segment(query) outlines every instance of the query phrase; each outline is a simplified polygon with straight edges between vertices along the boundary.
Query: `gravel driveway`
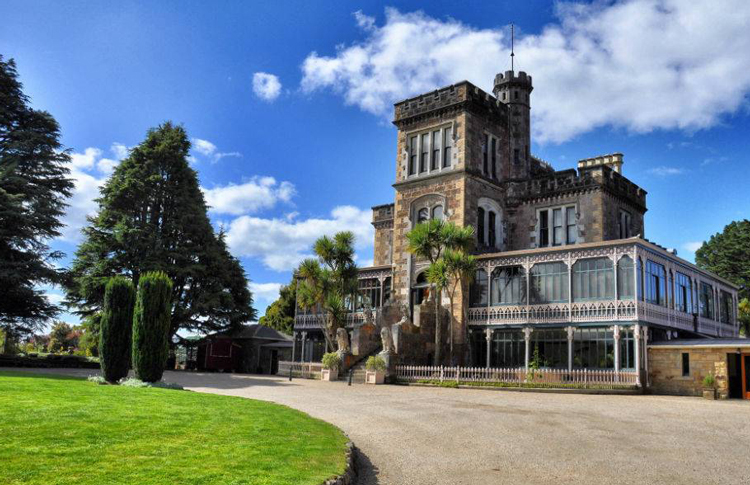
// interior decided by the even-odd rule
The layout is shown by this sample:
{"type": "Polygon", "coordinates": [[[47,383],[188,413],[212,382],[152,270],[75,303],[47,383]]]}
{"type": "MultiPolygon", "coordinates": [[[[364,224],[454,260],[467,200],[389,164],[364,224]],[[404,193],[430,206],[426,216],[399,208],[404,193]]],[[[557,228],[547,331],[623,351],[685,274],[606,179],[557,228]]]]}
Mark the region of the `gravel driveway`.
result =
{"type": "MultiPolygon", "coordinates": [[[[729,484],[750,483],[750,401],[708,401],[698,398],[647,396],[614,396],[526,393],[503,391],[446,389],[398,386],[363,386],[296,379],[290,383],[284,378],[241,375],[166,372],[165,379],[196,391],[247,397],[285,404],[335,424],[346,432],[362,452],[364,473],[359,485],[384,484],[590,484],[661,483],[729,484]]],[[[67,370],[35,371],[87,375],[93,371],[67,370]]]]}

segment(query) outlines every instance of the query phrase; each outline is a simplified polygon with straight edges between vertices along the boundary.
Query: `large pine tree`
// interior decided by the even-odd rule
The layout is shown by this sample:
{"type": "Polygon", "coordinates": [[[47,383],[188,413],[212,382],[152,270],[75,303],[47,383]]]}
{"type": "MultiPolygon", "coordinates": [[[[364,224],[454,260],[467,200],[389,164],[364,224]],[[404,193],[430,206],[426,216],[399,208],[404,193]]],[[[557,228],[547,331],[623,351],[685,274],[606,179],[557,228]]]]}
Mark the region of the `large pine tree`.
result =
{"type": "Polygon", "coordinates": [[[107,277],[127,274],[137,286],[141,273],[153,271],[164,271],[173,282],[172,311],[170,338],[180,329],[205,332],[224,330],[255,318],[256,314],[244,271],[238,260],[229,253],[222,234],[215,234],[208,217],[206,204],[198,182],[197,174],[187,162],[190,145],[185,129],[169,122],[149,131],[145,140],[122,161],[102,188],[98,213],[84,230],[85,241],[79,246],[66,283],[67,299],[83,317],[100,312],[107,277]]]}
{"type": "Polygon", "coordinates": [[[70,157],[61,147],[59,125],[49,113],[32,109],[18,79],[15,62],[11,59],[6,62],[0,55],[0,290],[0,326],[7,335],[6,346],[21,335],[40,330],[48,320],[54,317],[61,309],[50,303],[37,285],[48,283],[58,283],[62,275],[51,263],[63,255],[51,250],[47,244],[49,239],[59,236],[63,224],[60,220],[66,208],[65,200],[70,194],[73,187],[67,166],[70,157]]]}

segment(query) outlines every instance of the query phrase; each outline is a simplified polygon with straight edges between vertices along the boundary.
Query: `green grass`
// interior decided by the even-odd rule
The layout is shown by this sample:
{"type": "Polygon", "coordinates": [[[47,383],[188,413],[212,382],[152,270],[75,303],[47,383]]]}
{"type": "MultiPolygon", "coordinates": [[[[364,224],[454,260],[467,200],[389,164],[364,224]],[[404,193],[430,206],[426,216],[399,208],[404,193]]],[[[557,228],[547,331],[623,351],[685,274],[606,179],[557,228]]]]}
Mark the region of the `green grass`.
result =
{"type": "Polygon", "coordinates": [[[99,385],[81,379],[0,371],[0,483],[5,484],[228,484],[317,484],[344,471],[347,437],[334,426],[287,407],[261,401],[176,390],[99,385]]]}

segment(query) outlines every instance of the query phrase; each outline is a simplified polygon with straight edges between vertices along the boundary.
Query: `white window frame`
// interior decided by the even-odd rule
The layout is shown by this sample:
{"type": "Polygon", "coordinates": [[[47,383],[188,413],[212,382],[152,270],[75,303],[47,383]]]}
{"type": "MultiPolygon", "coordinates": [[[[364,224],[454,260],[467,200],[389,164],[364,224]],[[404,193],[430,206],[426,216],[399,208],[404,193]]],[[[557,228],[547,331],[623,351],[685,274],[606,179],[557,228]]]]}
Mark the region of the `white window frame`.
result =
{"type": "Polygon", "coordinates": [[[409,179],[421,177],[431,174],[452,170],[456,164],[452,161],[455,159],[456,135],[454,122],[435,127],[406,133],[406,178],[409,179]],[[450,166],[445,167],[443,158],[445,153],[445,137],[447,129],[451,129],[451,161],[450,166]],[[434,150],[432,146],[434,137],[434,132],[439,132],[440,148],[438,153],[437,168],[433,169],[433,162],[434,150]],[[409,174],[411,161],[412,147],[412,138],[416,136],[417,144],[416,151],[417,157],[415,171],[413,174],[409,174]],[[426,171],[422,172],[420,170],[421,158],[423,151],[427,151],[426,171]],[[423,143],[423,136],[427,134],[427,150],[424,150],[423,143]]]}
{"type": "Polygon", "coordinates": [[[536,234],[537,238],[536,243],[536,247],[558,247],[572,245],[579,243],[579,236],[577,232],[578,221],[580,220],[577,204],[566,204],[562,205],[537,208],[536,213],[536,218],[537,222],[536,229],[536,234]],[[562,219],[562,234],[563,240],[561,244],[555,244],[554,239],[554,210],[560,210],[562,219]],[[575,215],[575,221],[572,225],[576,226],[576,241],[570,243],[567,236],[567,228],[569,224],[567,218],[568,208],[573,208],[575,215]],[[547,220],[548,240],[549,244],[546,246],[541,246],[542,235],[541,218],[541,213],[547,210],[547,220]]]}

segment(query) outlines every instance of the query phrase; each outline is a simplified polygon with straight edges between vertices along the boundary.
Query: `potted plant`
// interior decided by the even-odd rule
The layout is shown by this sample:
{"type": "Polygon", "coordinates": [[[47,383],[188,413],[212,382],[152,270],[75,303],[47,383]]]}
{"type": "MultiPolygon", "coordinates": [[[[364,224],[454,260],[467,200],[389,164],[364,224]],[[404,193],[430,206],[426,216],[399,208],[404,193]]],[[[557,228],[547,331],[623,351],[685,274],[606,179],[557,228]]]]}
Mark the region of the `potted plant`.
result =
{"type": "Polygon", "coordinates": [[[704,377],[703,382],[703,397],[710,400],[716,400],[716,380],[714,374],[709,374],[704,377]]]}
{"type": "Polygon", "coordinates": [[[324,354],[322,360],[322,364],[323,368],[321,372],[321,379],[325,381],[333,381],[338,380],[338,376],[339,368],[341,363],[341,359],[339,355],[334,352],[324,354]]]}
{"type": "Polygon", "coordinates": [[[383,384],[385,379],[386,365],[385,361],[380,356],[370,356],[366,362],[366,377],[365,382],[368,384],[383,384]]]}

